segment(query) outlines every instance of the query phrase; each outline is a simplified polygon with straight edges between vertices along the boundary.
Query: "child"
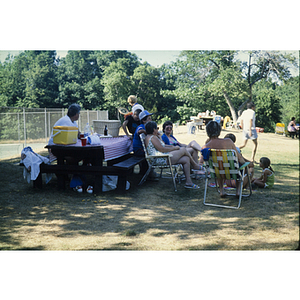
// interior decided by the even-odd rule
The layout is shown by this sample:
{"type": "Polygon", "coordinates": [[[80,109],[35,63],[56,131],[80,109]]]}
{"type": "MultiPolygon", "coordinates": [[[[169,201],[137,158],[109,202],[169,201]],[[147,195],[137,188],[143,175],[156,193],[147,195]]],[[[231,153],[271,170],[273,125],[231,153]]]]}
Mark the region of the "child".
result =
{"type": "Polygon", "coordinates": [[[133,114],[134,115],[128,115],[122,125],[122,127],[126,135],[132,139],[133,139],[133,136],[137,128],[141,123],[139,117],[140,112],[142,112],[142,110],[140,109],[136,109],[133,114]],[[132,135],[129,134],[131,133],[132,135]]]}
{"type": "Polygon", "coordinates": [[[260,160],[260,166],[263,170],[262,175],[258,178],[253,178],[251,182],[253,187],[257,186],[260,188],[271,188],[273,187],[275,178],[274,171],[270,165],[271,164],[270,159],[266,157],[262,157],[260,160]]]}
{"type": "MultiPolygon", "coordinates": [[[[253,162],[250,162],[250,164],[248,166],[249,173],[250,179],[251,181],[254,173],[254,166],[253,162]]],[[[236,187],[236,180],[225,180],[225,184],[229,187],[237,188],[236,187]]],[[[228,138],[232,140],[234,144],[236,142],[236,138],[234,134],[230,133],[226,135],[225,134],[224,138],[228,138]]],[[[243,188],[246,188],[248,184],[248,177],[245,177],[243,183],[243,188]]],[[[243,157],[246,162],[248,162],[250,161],[248,160],[243,157]]],[[[237,147],[236,147],[239,152],[241,153],[240,149],[237,147]]]]}

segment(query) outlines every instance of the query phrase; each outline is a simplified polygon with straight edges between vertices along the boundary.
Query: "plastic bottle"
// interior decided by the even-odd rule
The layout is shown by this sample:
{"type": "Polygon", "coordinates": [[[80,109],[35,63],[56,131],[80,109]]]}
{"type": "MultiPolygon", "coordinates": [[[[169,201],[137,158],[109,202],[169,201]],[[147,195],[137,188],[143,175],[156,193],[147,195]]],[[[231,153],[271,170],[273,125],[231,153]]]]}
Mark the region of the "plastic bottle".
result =
{"type": "Polygon", "coordinates": [[[107,136],[108,134],[108,129],[106,124],[104,130],[104,135],[107,136]]]}
{"type": "Polygon", "coordinates": [[[90,135],[91,135],[91,130],[89,124],[90,123],[87,123],[84,130],[84,136],[86,137],[90,135]]]}

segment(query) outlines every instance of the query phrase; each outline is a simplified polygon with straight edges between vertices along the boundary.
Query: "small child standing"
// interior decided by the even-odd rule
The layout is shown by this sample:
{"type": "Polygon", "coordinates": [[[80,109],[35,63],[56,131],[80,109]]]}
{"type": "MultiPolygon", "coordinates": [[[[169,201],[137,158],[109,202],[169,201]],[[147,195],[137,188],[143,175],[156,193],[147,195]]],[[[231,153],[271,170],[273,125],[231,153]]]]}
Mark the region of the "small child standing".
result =
{"type": "Polygon", "coordinates": [[[252,183],[252,187],[258,186],[260,188],[272,188],[274,184],[275,176],[274,171],[270,165],[271,164],[270,159],[266,157],[262,157],[261,159],[260,157],[260,167],[263,169],[262,174],[259,178],[253,178],[251,182],[252,183]]]}

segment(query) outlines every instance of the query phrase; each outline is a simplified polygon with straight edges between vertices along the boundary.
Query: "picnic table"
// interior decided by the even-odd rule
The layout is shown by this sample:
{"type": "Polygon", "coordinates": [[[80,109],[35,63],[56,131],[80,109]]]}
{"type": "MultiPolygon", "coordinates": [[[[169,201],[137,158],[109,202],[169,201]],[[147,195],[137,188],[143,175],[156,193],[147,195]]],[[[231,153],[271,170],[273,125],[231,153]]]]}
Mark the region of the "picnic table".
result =
{"type": "MultiPolygon", "coordinates": [[[[132,141],[128,136],[120,136],[118,137],[100,138],[100,144],[82,146],[79,139],[76,144],[68,145],[60,145],[56,144],[44,146],[45,148],[50,149],[52,154],[57,157],[57,164],[48,165],[44,164],[40,165],[40,173],[55,173],[58,180],[58,189],[65,189],[65,176],[68,174],[79,174],[92,175],[95,177],[94,192],[102,191],[102,175],[117,175],[119,180],[117,188],[124,190],[126,189],[126,178],[135,165],[144,160],[144,158],[136,157],[130,154],[133,150],[132,141]],[[73,164],[75,165],[66,164],[67,159],[70,157],[77,161],[87,161],[89,164],[73,164]]],[[[35,186],[42,187],[42,179],[40,175],[35,186]]]]}

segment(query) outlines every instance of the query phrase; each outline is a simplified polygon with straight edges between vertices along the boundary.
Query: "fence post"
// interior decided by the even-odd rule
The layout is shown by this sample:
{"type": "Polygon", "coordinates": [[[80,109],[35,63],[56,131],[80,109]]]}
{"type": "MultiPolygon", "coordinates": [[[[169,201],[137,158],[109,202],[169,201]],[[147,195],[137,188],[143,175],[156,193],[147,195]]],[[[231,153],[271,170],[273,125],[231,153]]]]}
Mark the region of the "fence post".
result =
{"type": "Polygon", "coordinates": [[[24,147],[28,146],[27,145],[26,140],[26,126],[25,113],[25,109],[23,106],[23,111],[24,125],[24,147]]]}
{"type": "Polygon", "coordinates": [[[44,110],[45,118],[45,141],[47,144],[47,110],[46,106],[44,110]]]}
{"type": "Polygon", "coordinates": [[[18,113],[18,139],[20,145],[20,120],[19,111],[18,113]]]}

